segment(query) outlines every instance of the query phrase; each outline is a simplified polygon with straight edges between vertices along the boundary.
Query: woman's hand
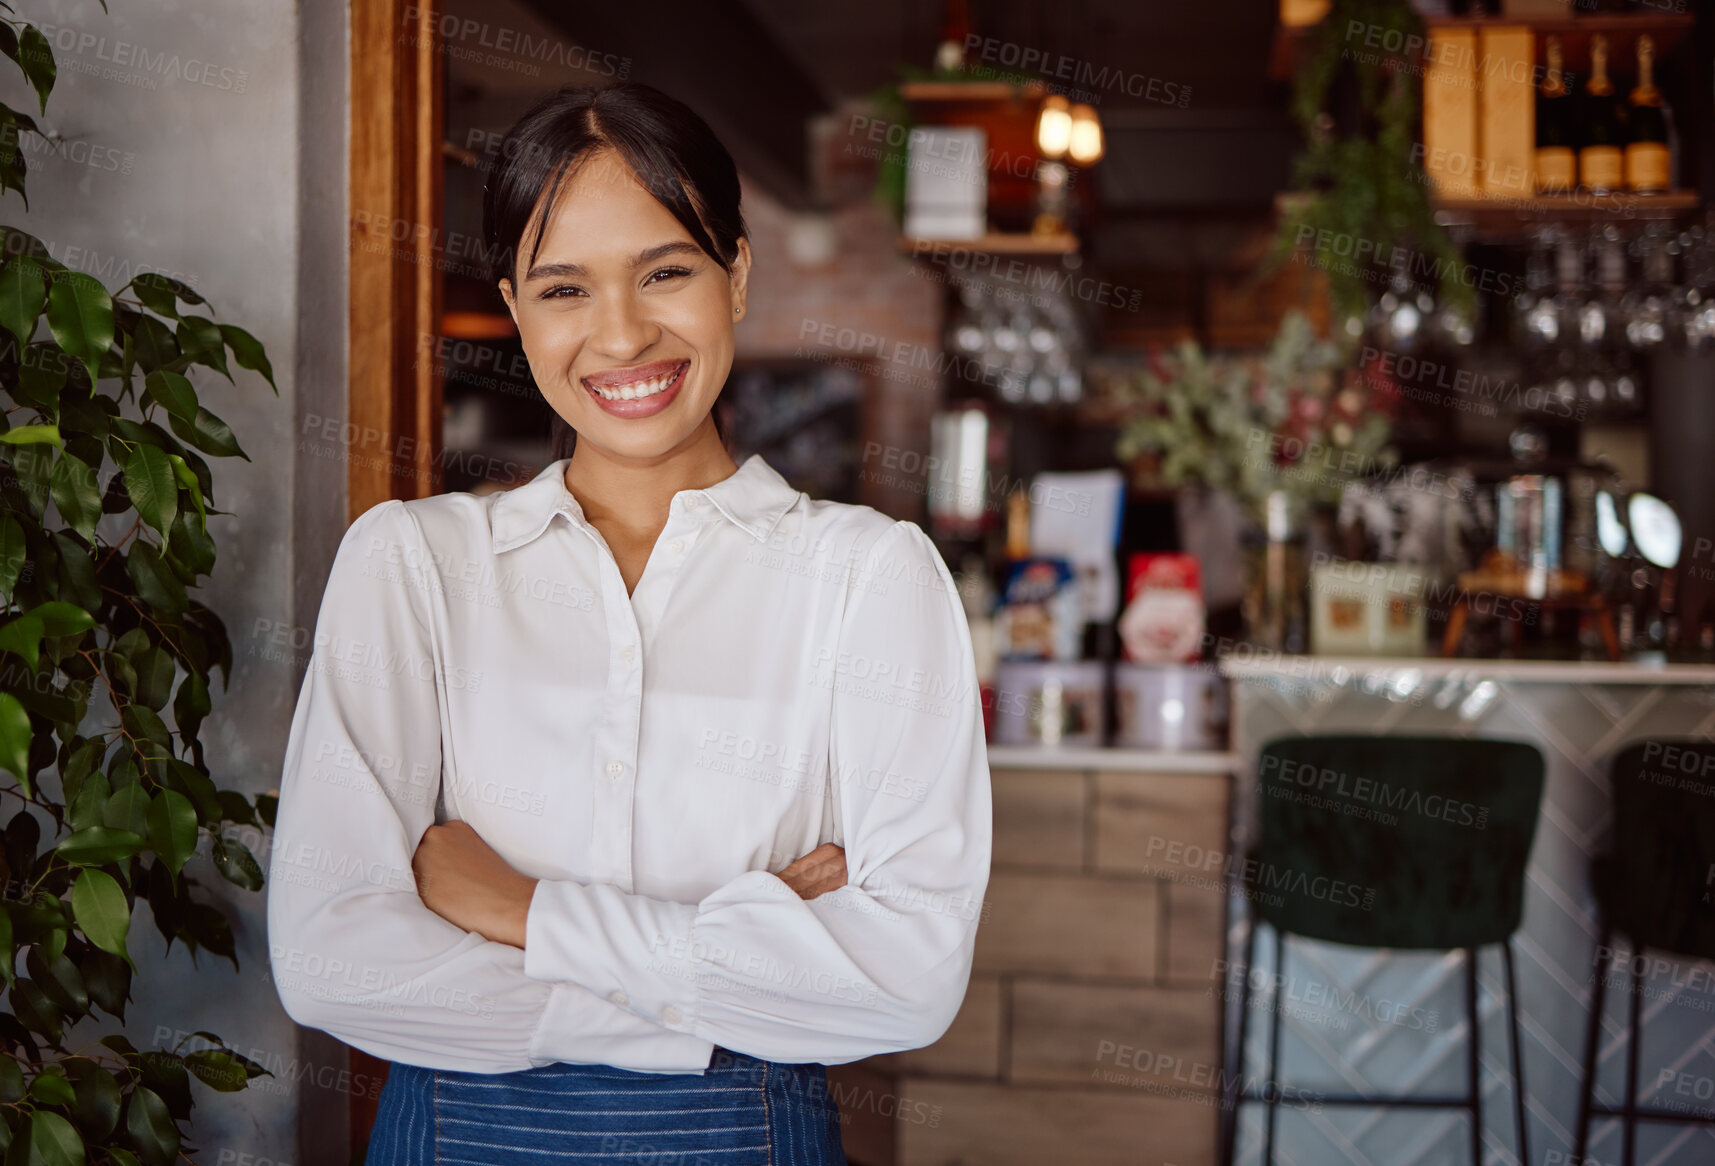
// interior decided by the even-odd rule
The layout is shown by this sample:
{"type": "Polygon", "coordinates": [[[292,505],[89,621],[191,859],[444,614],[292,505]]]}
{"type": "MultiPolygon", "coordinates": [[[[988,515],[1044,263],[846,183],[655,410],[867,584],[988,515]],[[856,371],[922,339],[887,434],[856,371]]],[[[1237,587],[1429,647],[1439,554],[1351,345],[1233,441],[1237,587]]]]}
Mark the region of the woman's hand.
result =
{"type": "Polygon", "coordinates": [[[419,896],[429,909],[455,925],[494,941],[524,949],[527,915],[537,880],[519,872],[503,860],[466,821],[453,820],[429,826],[413,855],[412,866],[419,896]]]}
{"type": "Polygon", "coordinates": [[[824,843],[811,852],[793,862],[776,875],[803,899],[808,900],[846,885],[847,873],[844,848],[832,843],[824,843]]]}

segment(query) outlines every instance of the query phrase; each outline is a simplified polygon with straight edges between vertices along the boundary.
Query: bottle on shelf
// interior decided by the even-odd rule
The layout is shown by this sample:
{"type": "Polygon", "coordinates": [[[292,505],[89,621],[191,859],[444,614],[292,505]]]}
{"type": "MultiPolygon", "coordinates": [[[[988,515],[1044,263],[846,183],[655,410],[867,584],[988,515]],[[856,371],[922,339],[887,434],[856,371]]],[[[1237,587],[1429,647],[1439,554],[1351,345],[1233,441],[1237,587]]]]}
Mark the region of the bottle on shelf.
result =
{"type": "Polygon", "coordinates": [[[1582,112],[1584,128],[1583,144],[1579,151],[1579,179],[1581,187],[1595,194],[1610,194],[1624,188],[1624,152],[1626,133],[1620,100],[1608,75],[1608,41],[1605,35],[1598,33],[1591,37],[1592,71],[1585,87],[1582,112]]]}
{"type": "Polygon", "coordinates": [[[1629,139],[1625,147],[1624,165],[1627,188],[1638,193],[1663,193],[1671,187],[1671,155],[1662,95],[1653,80],[1654,43],[1652,36],[1641,35],[1637,44],[1638,82],[1629,97],[1629,139]]]}
{"type": "Polygon", "coordinates": [[[1560,37],[1547,36],[1545,47],[1546,73],[1536,101],[1534,168],[1536,190],[1547,193],[1566,193],[1577,187],[1578,167],[1575,139],[1576,120],[1572,107],[1573,103],[1565,78],[1560,37]]]}

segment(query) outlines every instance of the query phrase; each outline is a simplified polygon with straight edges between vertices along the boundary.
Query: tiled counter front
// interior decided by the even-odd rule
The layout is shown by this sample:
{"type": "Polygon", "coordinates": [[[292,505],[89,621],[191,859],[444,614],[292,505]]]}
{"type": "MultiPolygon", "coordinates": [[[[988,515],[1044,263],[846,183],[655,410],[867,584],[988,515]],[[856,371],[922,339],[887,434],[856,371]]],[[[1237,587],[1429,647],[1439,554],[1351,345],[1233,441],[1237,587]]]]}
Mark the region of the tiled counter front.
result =
{"type": "Polygon", "coordinates": [[[1209,879],[1159,877],[1156,872],[1192,853],[1220,854],[1226,833],[1232,762],[1225,754],[1153,754],[1111,750],[1055,753],[996,749],[990,753],[994,801],[994,861],[971,983],[962,1012],[934,1046],[829,1070],[847,1119],[846,1148],[854,1166],[1039,1166],[1046,1163],[1205,1166],[1214,1161],[1220,1035],[1218,987],[1225,917],[1218,867],[1209,879]]]}

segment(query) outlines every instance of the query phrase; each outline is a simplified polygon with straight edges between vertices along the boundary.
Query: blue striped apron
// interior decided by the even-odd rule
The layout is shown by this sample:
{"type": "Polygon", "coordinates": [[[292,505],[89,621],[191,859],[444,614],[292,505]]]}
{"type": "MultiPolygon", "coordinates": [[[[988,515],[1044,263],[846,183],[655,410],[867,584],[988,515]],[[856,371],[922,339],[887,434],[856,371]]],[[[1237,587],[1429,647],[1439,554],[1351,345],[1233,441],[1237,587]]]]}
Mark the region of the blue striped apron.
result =
{"type": "Polygon", "coordinates": [[[705,1075],[641,1073],[607,1066],[557,1063],[505,1074],[466,1073],[392,1063],[380,1098],[364,1166],[530,1166],[626,1164],[637,1166],[845,1166],[837,1100],[830,1094],[824,1065],[770,1062],[716,1047],[705,1075]]]}

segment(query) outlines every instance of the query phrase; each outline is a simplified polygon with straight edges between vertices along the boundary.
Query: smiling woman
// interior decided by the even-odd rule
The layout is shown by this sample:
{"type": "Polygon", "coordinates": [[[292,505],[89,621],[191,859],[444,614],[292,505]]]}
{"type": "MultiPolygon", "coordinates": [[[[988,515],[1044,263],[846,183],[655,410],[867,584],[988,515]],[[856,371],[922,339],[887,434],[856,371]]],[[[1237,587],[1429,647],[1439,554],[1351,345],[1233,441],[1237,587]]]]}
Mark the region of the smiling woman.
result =
{"type": "Polygon", "coordinates": [[[600,89],[574,87],[550,95],[520,119],[500,146],[501,163],[484,193],[484,233],[496,280],[518,327],[537,384],[555,410],[553,456],[570,457],[581,432],[593,440],[584,390],[613,416],[634,420],[664,412],[688,388],[682,408],[649,436],[670,432],[673,420],[705,416],[719,437],[718,417],[709,408],[731,369],[732,322],[742,318],[751,256],[740,205],[740,180],[729,154],[692,110],[650,86],[624,85],[600,89]],[[620,366],[649,314],[685,351],[640,365],[620,366]],[[563,312],[585,313],[599,296],[606,316],[567,328],[563,312]],[[571,366],[579,356],[591,370],[574,379],[571,366]],[[631,296],[648,296],[653,307],[630,303],[631,296]],[[622,244],[634,238],[641,249],[628,254],[622,244]],[[620,237],[592,232],[619,227],[620,237]]]}
{"type": "Polygon", "coordinates": [[[841,1163],[840,1116],[824,1066],[931,1044],[947,1030],[966,992],[990,858],[992,805],[972,645],[954,579],[923,530],[868,508],[808,499],[756,455],[735,466],[711,413],[731,368],[752,263],[732,160],[698,116],[657,90],[629,85],[556,92],[508,134],[484,199],[487,240],[536,385],[577,443],[530,481],[508,491],[390,500],[361,513],[341,541],[316,625],[316,648],[292,721],[276,823],[269,928],[277,985],[289,1015],[390,1062],[368,1164],[619,1160],[841,1163]]]}

